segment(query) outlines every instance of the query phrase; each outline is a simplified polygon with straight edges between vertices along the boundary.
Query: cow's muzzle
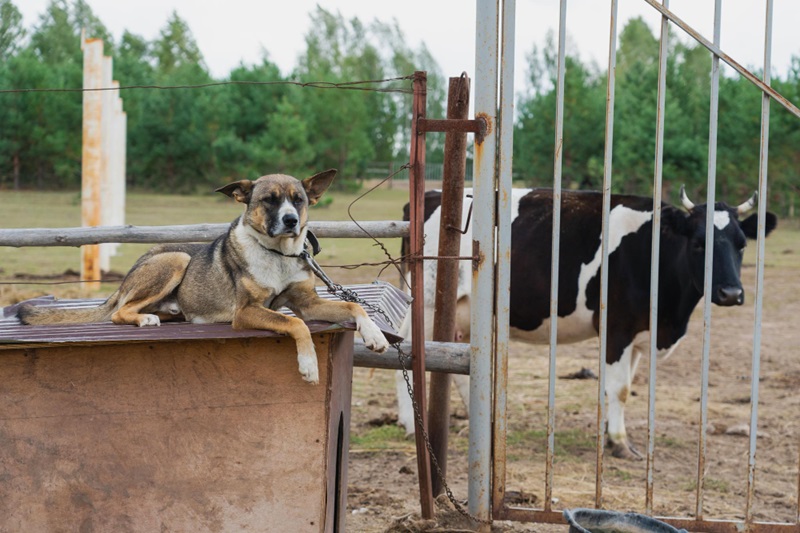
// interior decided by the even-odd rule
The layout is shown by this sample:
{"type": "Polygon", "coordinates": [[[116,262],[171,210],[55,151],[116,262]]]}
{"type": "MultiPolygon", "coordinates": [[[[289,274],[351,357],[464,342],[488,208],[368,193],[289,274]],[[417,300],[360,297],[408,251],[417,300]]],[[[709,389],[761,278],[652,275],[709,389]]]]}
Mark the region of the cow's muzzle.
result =
{"type": "Polygon", "coordinates": [[[727,306],[742,305],[744,302],[744,293],[743,289],[734,287],[719,287],[715,293],[712,299],[715,304],[722,306],[727,306]]]}

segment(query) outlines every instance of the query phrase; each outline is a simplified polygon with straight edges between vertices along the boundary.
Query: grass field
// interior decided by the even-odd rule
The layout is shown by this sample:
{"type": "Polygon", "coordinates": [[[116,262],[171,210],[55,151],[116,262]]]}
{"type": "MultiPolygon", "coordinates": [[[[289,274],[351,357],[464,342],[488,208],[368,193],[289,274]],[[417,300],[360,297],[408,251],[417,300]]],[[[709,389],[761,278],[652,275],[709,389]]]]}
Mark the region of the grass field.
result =
{"type": "MultiPolygon", "coordinates": [[[[126,223],[134,225],[164,225],[229,222],[241,213],[241,207],[230,199],[219,194],[184,196],[134,193],[127,196],[126,223]]],[[[13,228],[80,227],[80,206],[78,192],[24,192],[2,191],[0,195],[0,228],[13,228]]],[[[3,248],[0,252],[0,280],[6,283],[13,281],[16,276],[57,276],[68,270],[80,271],[80,251],[75,247],[31,247],[27,248],[3,248]]],[[[325,239],[319,262],[324,265],[342,265],[386,260],[381,250],[369,239],[325,239]]],[[[395,220],[400,218],[408,192],[400,189],[377,189],[353,205],[351,211],[356,220],[395,220]]],[[[779,229],[767,240],[768,266],[783,267],[800,266],[800,228],[796,221],[781,221],[779,229]]],[[[80,284],[59,285],[31,284],[27,282],[0,286],[0,304],[4,305],[23,297],[45,293],[67,296],[81,295],[80,284]]],[[[310,216],[313,220],[348,220],[347,209],[359,194],[328,193],[333,200],[327,207],[312,208],[310,216]]],[[[124,273],[150,245],[142,244],[122,244],[118,255],[112,258],[112,272],[124,273]]],[[[332,268],[330,273],[337,282],[350,283],[374,281],[381,271],[380,267],[366,267],[356,270],[332,268]]],[[[385,243],[392,255],[399,255],[400,244],[398,239],[387,239],[385,243]]],[[[755,264],[756,247],[751,245],[746,249],[745,264],[755,264]]],[[[397,282],[398,276],[394,269],[388,268],[381,277],[391,282],[397,282]]],[[[98,295],[110,292],[116,285],[104,283],[98,295]]]]}
{"type": "MultiPolygon", "coordinates": [[[[242,212],[241,206],[223,195],[210,193],[203,196],[182,196],[133,193],[127,196],[126,224],[147,226],[230,222],[242,212]]],[[[0,195],[0,228],[79,227],[81,222],[78,192],[16,192],[2,191],[0,195]]],[[[23,248],[3,248],[0,252],[0,280],[7,282],[13,281],[16,275],[35,276],[59,275],[70,269],[76,271],[80,270],[80,251],[75,247],[27,247],[23,248]]],[[[324,265],[350,264],[385,260],[384,254],[367,239],[326,239],[323,243],[323,252],[317,259],[324,265]]],[[[402,217],[402,207],[407,200],[407,191],[378,189],[353,205],[351,211],[356,220],[396,220],[402,217]]],[[[69,297],[81,294],[80,284],[58,285],[30,284],[0,285],[0,305],[43,293],[69,297]]],[[[310,218],[314,220],[348,220],[347,208],[359,195],[330,192],[333,202],[326,207],[312,208],[310,218]]],[[[125,273],[139,256],[152,245],[142,244],[123,244],[111,262],[112,272],[125,273]]],[[[357,271],[333,268],[329,273],[337,281],[348,283],[373,281],[380,271],[378,267],[366,267],[357,271]]],[[[400,247],[399,239],[387,239],[385,243],[392,254],[399,255],[400,247]]],[[[115,284],[104,284],[96,295],[103,295],[113,290],[115,284]]],[[[396,282],[398,278],[397,273],[387,271],[386,280],[396,282]]]]}

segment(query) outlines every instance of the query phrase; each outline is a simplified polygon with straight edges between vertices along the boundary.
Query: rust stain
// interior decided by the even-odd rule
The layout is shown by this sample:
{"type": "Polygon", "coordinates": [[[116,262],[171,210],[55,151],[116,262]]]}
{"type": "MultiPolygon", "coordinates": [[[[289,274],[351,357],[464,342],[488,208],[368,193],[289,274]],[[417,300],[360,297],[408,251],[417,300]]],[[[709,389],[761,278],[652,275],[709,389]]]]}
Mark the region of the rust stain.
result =
{"type": "MultiPolygon", "coordinates": [[[[493,126],[492,119],[486,112],[481,112],[476,115],[476,119],[481,126],[479,132],[475,134],[476,150],[482,145],[487,135],[493,132],[493,126]]],[[[477,152],[476,157],[477,159],[477,152]]]]}
{"type": "Polygon", "coordinates": [[[480,249],[480,244],[478,240],[473,240],[473,275],[477,275],[478,271],[483,264],[485,260],[485,255],[480,249]]]}

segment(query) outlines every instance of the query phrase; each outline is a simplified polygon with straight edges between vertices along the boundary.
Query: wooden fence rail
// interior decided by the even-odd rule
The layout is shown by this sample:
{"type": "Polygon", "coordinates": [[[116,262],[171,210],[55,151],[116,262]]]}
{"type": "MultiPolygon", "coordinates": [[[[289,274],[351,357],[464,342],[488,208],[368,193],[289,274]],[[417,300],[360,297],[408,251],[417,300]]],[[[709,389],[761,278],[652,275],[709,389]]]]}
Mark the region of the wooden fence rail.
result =
{"type": "MultiPolygon", "coordinates": [[[[163,243],[208,242],[223,234],[230,227],[229,223],[207,224],[164,226],[122,226],[59,228],[0,229],[0,246],[22,247],[35,246],[77,246],[104,243],[163,243]]],[[[364,230],[376,238],[388,238],[408,236],[409,223],[397,221],[366,221],[356,224],[350,221],[309,222],[309,228],[319,238],[347,238],[368,237],[364,230]]]]}

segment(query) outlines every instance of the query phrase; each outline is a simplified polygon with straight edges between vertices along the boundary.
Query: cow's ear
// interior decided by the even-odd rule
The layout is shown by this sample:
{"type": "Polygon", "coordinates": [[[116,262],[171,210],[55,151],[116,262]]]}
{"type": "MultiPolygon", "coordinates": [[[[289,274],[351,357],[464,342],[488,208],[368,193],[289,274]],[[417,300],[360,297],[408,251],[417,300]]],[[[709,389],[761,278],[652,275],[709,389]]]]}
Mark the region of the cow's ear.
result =
{"type": "MultiPolygon", "coordinates": [[[[747,238],[755,240],[757,238],[758,222],[758,213],[751,215],[740,222],[740,227],[747,238]]],[[[777,227],[777,216],[771,212],[767,212],[765,218],[765,236],[767,236],[777,227]]]]}
{"type": "Polygon", "coordinates": [[[670,231],[676,234],[684,236],[692,234],[693,230],[689,214],[681,210],[671,206],[665,206],[662,211],[662,224],[661,222],[662,233],[666,231],[670,231]]]}

